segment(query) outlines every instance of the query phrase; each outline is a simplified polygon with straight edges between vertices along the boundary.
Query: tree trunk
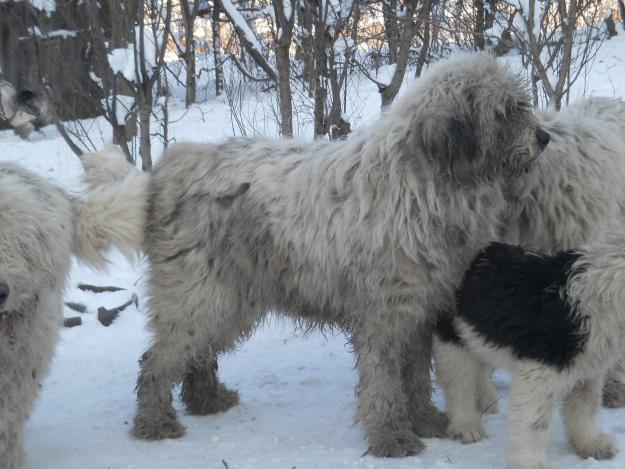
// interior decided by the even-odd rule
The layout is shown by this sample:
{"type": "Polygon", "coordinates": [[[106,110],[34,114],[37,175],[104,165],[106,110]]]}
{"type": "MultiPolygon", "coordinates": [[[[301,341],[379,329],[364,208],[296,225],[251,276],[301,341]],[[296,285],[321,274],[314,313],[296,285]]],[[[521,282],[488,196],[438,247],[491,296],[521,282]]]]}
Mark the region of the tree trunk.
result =
{"type": "Polygon", "coordinates": [[[186,85],[185,106],[187,108],[196,102],[196,92],[197,86],[196,86],[195,61],[195,53],[193,44],[194,40],[191,36],[186,39],[192,44],[186,46],[185,53],[186,80],[185,87],[186,85]]]}
{"type": "Polygon", "coordinates": [[[286,137],[293,137],[293,125],[291,95],[290,80],[290,54],[289,54],[292,38],[296,5],[294,1],[290,8],[290,17],[286,16],[284,4],[282,0],[274,0],[274,9],[276,20],[277,33],[275,50],[277,71],[277,81],[279,93],[279,100],[281,119],[281,134],[286,137]]]}
{"type": "Polygon", "coordinates": [[[497,5],[497,0],[487,0],[484,2],[490,6],[489,10],[485,8],[485,14],[484,18],[485,24],[485,30],[489,30],[494,26],[495,16],[497,5]]]}
{"type": "Polygon", "coordinates": [[[278,79],[279,99],[281,119],[281,134],[286,137],[293,137],[292,105],[291,100],[290,77],[290,58],[289,54],[290,38],[287,40],[279,40],[276,46],[276,58],[278,79]]]}
{"type": "Polygon", "coordinates": [[[607,32],[607,39],[610,39],[618,34],[616,29],[616,25],[613,16],[612,12],[611,11],[609,15],[605,17],[604,22],[606,26],[607,32]]]}
{"type": "Polygon", "coordinates": [[[384,108],[391,104],[399,91],[405,74],[410,53],[410,48],[415,31],[414,14],[418,0],[410,0],[405,3],[406,11],[404,17],[400,20],[403,24],[397,64],[391,82],[386,86],[380,89],[381,99],[381,107],[384,108]]]}
{"type": "Polygon", "coordinates": [[[430,49],[431,41],[431,34],[432,0],[425,0],[419,13],[419,22],[423,29],[421,50],[419,51],[419,55],[416,66],[415,77],[420,77],[424,66],[427,61],[430,49]]]}
{"type": "Polygon", "coordinates": [[[475,16],[475,23],[473,35],[474,41],[474,47],[479,50],[484,50],[485,44],[485,39],[484,35],[485,27],[485,15],[484,0],[474,0],[475,16]]]}
{"type": "Polygon", "coordinates": [[[140,134],[140,141],[139,152],[141,159],[143,171],[152,171],[150,124],[150,120],[152,108],[151,87],[146,91],[142,89],[139,93],[139,112],[140,134]]]}
{"type": "Polygon", "coordinates": [[[223,62],[221,50],[221,34],[220,11],[220,4],[216,1],[214,4],[212,14],[212,24],[211,24],[213,40],[213,51],[215,66],[215,96],[221,96],[223,89],[223,69],[222,64],[223,62]]]}
{"type": "Polygon", "coordinates": [[[621,21],[623,24],[624,29],[625,27],[625,1],[623,0],[618,0],[619,11],[620,13],[621,21]]]}
{"type": "Polygon", "coordinates": [[[386,1],[382,1],[382,8],[385,31],[389,52],[389,64],[395,64],[398,60],[398,51],[400,44],[400,33],[398,25],[397,10],[397,0],[390,0],[386,1]]]}
{"type": "Polygon", "coordinates": [[[327,90],[324,82],[324,78],[327,74],[327,59],[326,36],[326,21],[328,10],[328,2],[316,2],[316,7],[313,16],[313,21],[315,26],[314,47],[315,68],[314,75],[314,134],[315,138],[322,137],[325,133],[325,106],[327,94],[327,90]]]}
{"type": "Polygon", "coordinates": [[[569,77],[571,67],[572,51],[576,26],[575,21],[577,13],[577,0],[568,0],[568,10],[564,0],[560,0],[564,11],[566,12],[566,23],[563,17],[564,29],[564,37],[562,59],[562,63],[554,94],[551,98],[554,102],[557,110],[560,110],[564,93],[564,87],[569,77]]]}
{"type": "Polygon", "coordinates": [[[300,43],[303,66],[302,79],[307,86],[309,90],[313,90],[315,83],[315,43],[313,29],[314,15],[312,10],[314,2],[308,1],[304,1],[298,11],[299,19],[299,23],[303,31],[299,41],[300,43]]]}
{"type": "Polygon", "coordinates": [[[194,24],[197,13],[198,4],[199,0],[195,0],[192,7],[189,4],[189,0],[180,0],[180,8],[185,30],[184,33],[184,59],[186,71],[186,85],[185,108],[196,102],[196,90],[195,57],[194,24]]]}

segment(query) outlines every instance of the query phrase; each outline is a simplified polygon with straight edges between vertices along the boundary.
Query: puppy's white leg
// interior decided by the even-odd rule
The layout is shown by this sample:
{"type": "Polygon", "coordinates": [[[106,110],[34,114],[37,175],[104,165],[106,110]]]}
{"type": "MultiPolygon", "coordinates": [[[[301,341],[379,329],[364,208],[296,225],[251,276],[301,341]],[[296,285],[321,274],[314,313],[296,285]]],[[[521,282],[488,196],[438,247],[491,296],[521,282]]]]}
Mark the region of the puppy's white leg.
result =
{"type": "Polygon", "coordinates": [[[478,394],[478,411],[483,414],[496,414],[499,412],[498,403],[498,397],[497,392],[491,380],[494,369],[492,366],[482,363],[479,368],[477,380],[478,394]]]}
{"type": "Polygon", "coordinates": [[[602,380],[596,377],[578,383],[565,399],[563,409],[563,413],[567,435],[577,454],[582,458],[611,459],[619,452],[614,440],[609,434],[600,432],[596,425],[596,416],[600,408],[602,391],[602,380]]]}
{"type": "Polygon", "coordinates": [[[537,364],[517,370],[513,375],[509,408],[509,469],[549,469],[546,455],[546,451],[552,435],[552,425],[554,409],[561,390],[561,381],[555,373],[537,364]]]}
{"type": "Polygon", "coordinates": [[[478,387],[478,373],[482,364],[464,347],[442,341],[435,337],[433,348],[437,371],[437,379],[444,392],[447,408],[448,416],[450,420],[448,431],[449,436],[456,439],[460,439],[463,443],[470,443],[479,441],[487,436],[481,421],[481,416],[477,409],[478,387]]]}

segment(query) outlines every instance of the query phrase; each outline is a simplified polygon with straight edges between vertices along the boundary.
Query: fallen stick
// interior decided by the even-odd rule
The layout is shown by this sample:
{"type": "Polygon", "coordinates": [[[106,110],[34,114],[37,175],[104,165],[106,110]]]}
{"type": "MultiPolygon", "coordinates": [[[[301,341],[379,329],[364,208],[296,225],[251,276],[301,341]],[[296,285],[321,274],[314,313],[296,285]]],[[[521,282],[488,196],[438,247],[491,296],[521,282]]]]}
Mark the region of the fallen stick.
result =
{"type": "Polygon", "coordinates": [[[73,317],[65,318],[63,323],[64,327],[70,328],[82,325],[82,321],[81,317],[77,316],[73,317]]]}
{"type": "Polygon", "coordinates": [[[115,292],[124,290],[126,289],[118,287],[112,286],[98,286],[87,284],[78,284],[78,288],[83,291],[87,291],[95,293],[111,292],[115,292]]]}
{"type": "Polygon", "coordinates": [[[138,298],[136,294],[133,294],[130,300],[123,304],[114,308],[110,309],[102,307],[98,307],[98,319],[103,325],[107,327],[111,325],[118,316],[121,311],[122,311],[132,304],[138,307],[138,298]]]}
{"type": "Polygon", "coordinates": [[[66,306],[74,311],[81,313],[86,313],[87,309],[85,305],[80,303],[66,302],[65,304],[66,306]]]}

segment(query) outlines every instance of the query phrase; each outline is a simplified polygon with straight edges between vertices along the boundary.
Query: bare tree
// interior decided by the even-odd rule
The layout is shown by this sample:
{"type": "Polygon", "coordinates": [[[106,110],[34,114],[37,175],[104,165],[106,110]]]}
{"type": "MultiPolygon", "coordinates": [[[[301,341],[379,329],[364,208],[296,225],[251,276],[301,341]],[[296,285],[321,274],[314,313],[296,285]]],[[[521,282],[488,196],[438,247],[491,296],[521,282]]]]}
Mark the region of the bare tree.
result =
{"type": "MultiPolygon", "coordinates": [[[[383,5],[384,24],[386,25],[392,22],[396,25],[398,33],[398,40],[395,54],[389,52],[389,56],[396,57],[395,66],[390,81],[386,83],[374,78],[368,71],[365,65],[359,63],[359,67],[362,72],[377,84],[381,97],[381,105],[383,109],[392,103],[398,93],[405,76],[406,71],[412,57],[415,57],[413,46],[419,51],[416,56],[417,73],[420,74],[430,52],[430,46],[432,37],[430,26],[433,20],[431,11],[434,4],[432,0],[406,0],[397,4],[397,10],[392,18],[390,9],[383,5]]],[[[394,48],[389,43],[389,51],[394,48]]],[[[378,5],[373,3],[374,8],[378,5]]]]}
{"type": "Polygon", "coordinates": [[[401,11],[398,0],[387,0],[381,2],[382,6],[382,12],[384,23],[384,28],[388,50],[388,61],[391,65],[397,63],[399,55],[401,40],[401,36],[400,31],[403,30],[399,21],[401,11]]]}
{"type": "Polygon", "coordinates": [[[274,0],[273,3],[276,24],[274,40],[276,61],[281,121],[281,134],[288,137],[293,136],[293,122],[291,97],[290,70],[291,66],[290,51],[293,35],[293,29],[295,22],[295,13],[297,6],[297,1],[284,0],[274,0]]]}
{"type": "Polygon", "coordinates": [[[420,0],[406,0],[404,4],[405,12],[398,20],[400,32],[396,66],[392,77],[389,84],[379,86],[381,98],[381,106],[384,108],[391,104],[398,92],[403,81],[409,58],[413,39],[415,35],[416,27],[414,15],[415,15],[420,0]]]}
{"type": "Polygon", "coordinates": [[[196,64],[195,22],[201,12],[200,6],[206,4],[201,0],[180,0],[175,11],[179,11],[180,19],[179,26],[174,28],[172,23],[171,32],[171,36],[179,55],[183,60],[185,67],[186,74],[185,85],[185,106],[187,107],[196,102],[197,86],[195,65],[196,64]]]}
{"type": "Polygon", "coordinates": [[[537,105],[543,92],[547,102],[553,104],[556,109],[560,109],[563,99],[568,101],[571,87],[594,58],[599,47],[605,36],[605,32],[601,27],[599,3],[602,0],[557,0],[553,2],[542,2],[538,0],[529,0],[514,5],[518,21],[513,21],[513,29],[518,41],[524,64],[530,72],[534,101],[537,105]]]}
{"type": "Polygon", "coordinates": [[[358,2],[336,2],[311,1],[305,3],[300,10],[301,36],[298,41],[305,57],[310,60],[304,66],[303,83],[313,98],[314,137],[318,138],[329,134],[333,138],[341,138],[350,132],[350,125],[342,116],[342,93],[347,83],[347,76],[352,64],[352,60],[357,41],[360,10],[358,2]],[[307,41],[306,37],[312,37],[312,41],[307,41]]]}
{"type": "Polygon", "coordinates": [[[148,171],[152,169],[150,120],[152,115],[154,105],[155,87],[164,62],[164,56],[171,23],[172,3],[168,0],[163,4],[158,0],[145,0],[145,2],[139,2],[139,10],[138,17],[143,19],[135,30],[134,42],[135,46],[135,67],[136,81],[133,82],[135,86],[138,108],[140,137],[139,153],[141,158],[143,171],[148,171]]]}
{"type": "MultiPolygon", "coordinates": [[[[249,25],[239,11],[230,0],[220,0],[220,4],[229,20],[242,48],[247,52],[257,66],[265,72],[266,78],[275,84],[278,90],[280,113],[280,131],[283,136],[293,136],[293,120],[290,81],[290,49],[295,21],[296,1],[272,1],[274,15],[267,18],[267,27],[271,30],[269,40],[264,43],[256,32],[249,25]],[[272,50],[275,58],[275,64],[271,62],[266,50],[272,50]]],[[[235,61],[242,73],[254,80],[258,79],[254,74],[247,70],[244,64],[237,59],[236,55],[231,53],[230,57],[235,61]]]]}
{"type": "MultiPolygon", "coordinates": [[[[171,1],[151,0],[139,1],[131,0],[117,1],[111,0],[106,2],[83,2],[85,27],[85,53],[90,65],[89,75],[94,94],[102,99],[94,101],[94,115],[102,115],[111,127],[114,143],[120,145],[129,161],[134,161],[135,150],[138,146],[144,171],[151,169],[151,139],[150,120],[153,114],[155,99],[157,94],[156,83],[162,90],[167,88],[160,76],[164,61],[164,56],[171,17],[171,1]],[[134,141],[139,133],[139,142],[134,141]]],[[[97,121],[90,122],[78,121],[61,122],[61,117],[57,113],[55,124],[76,155],[99,148],[99,143],[92,141],[92,126],[97,125],[97,121]]],[[[60,99],[55,92],[55,83],[45,81],[43,89],[52,103],[57,103],[60,99]]],[[[69,75],[65,79],[70,80],[77,78],[69,75]]],[[[163,116],[167,119],[167,113],[164,109],[163,116]]],[[[166,129],[162,134],[167,139],[166,129]]]]}
{"type": "Polygon", "coordinates": [[[213,53],[215,68],[215,95],[220,96],[223,89],[223,63],[221,37],[221,9],[218,1],[214,1],[212,11],[212,22],[211,20],[213,53]]]}

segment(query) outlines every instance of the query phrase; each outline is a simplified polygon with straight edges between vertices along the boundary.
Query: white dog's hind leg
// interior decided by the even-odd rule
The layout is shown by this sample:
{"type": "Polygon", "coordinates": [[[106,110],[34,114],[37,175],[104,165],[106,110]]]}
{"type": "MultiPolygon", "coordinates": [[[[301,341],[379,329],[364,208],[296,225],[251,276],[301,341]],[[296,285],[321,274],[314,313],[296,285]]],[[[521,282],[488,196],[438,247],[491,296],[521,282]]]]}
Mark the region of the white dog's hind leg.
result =
{"type": "Polygon", "coordinates": [[[603,397],[602,399],[603,405],[609,408],[616,408],[625,407],[625,357],[623,357],[609,370],[605,379],[603,387],[603,397]]]}
{"type": "Polygon", "coordinates": [[[449,436],[460,440],[464,443],[470,443],[480,441],[486,437],[486,433],[483,427],[480,414],[477,407],[478,403],[478,375],[484,366],[464,347],[442,341],[435,337],[433,350],[436,363],[437,379],[444,392],[448,414],[450,421],[448,429],[449,436]]]}
{"type": "Polygon", "coordinates": [[[498,396],[497,391],[492,382],[491,379],[494,369],[492,366],[486,364],[482,364],[479,368],[477,380],[478,398],[477,408],[480,413],[485,414],[496,414],[499,412],[498,403],[498,396]]]}
{"type": "Polygon", "coordinates": [[[596,425],[596,417],[600,408],[601,400],[602,382],[600,378],[595,378],[578,383],[565,399],[563,413],[567,435],[577,454],[582,458],[611,459],[618,453],[618,448],[613,438],[608,434],[600,432],[596,425]]]}
{"type": "Polygon", "coordinates": [[[553,426],[553,413],[561,391],[561,378],[553,376],[554,372],[542,366],[536,364],[524,369],[517,370],[514,374],[512,380],[509,410],[509,469],[546,469],[550,467],[547,461],[546,454],[547,448],[552,436],[553,426]]]}

